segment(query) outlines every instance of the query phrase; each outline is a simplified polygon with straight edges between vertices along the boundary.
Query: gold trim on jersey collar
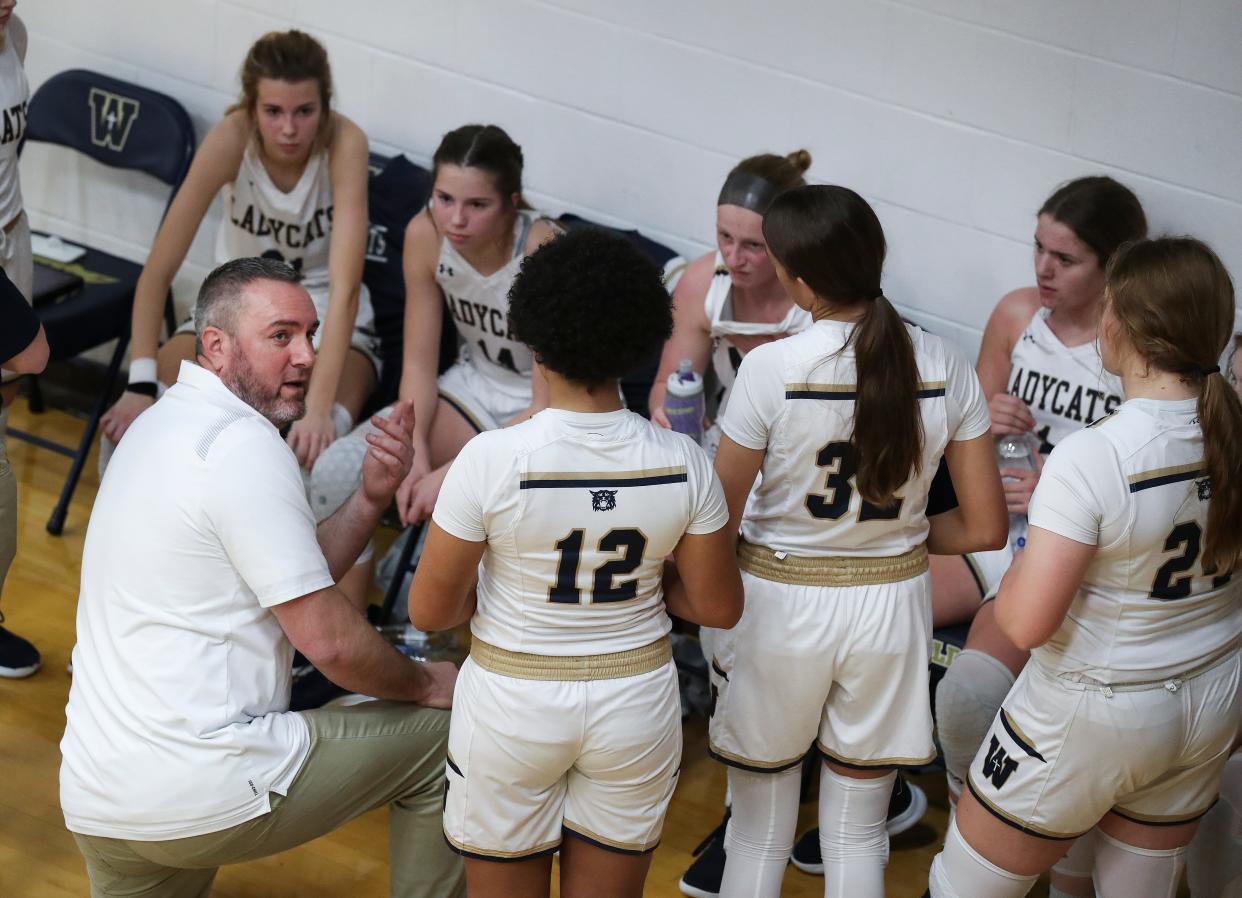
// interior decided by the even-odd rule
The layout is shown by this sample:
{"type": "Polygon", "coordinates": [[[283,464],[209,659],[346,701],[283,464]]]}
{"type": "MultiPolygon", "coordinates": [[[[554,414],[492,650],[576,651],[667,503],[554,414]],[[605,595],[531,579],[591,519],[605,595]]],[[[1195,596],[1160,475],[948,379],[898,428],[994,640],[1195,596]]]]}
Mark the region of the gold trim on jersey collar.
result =
{"type": "Polygon", "coordinates": [[[737,557],[740,569],[760,578],[792,585],[841,587],[877,585],[904,581],[920,575],[929,569],[927,546],[921,544],[898,556],[884,557],[834,556],[822,557],[806,557],[783,553],[779,554],[770,548],[749,543],[743,540],[739,544],[737,557]]]}
{"type": "Polygon", "coordinates": [[[592,681],[636,676],[659,669],[672,660],[671,645],[668,637],[662,637],[645,646],[625,651],[592,655],[556,656],[511,651],[492,645],[474,636],[471,646],[470,656],[476,664],[489,672],[521,679],[551,681],[592,681]]]}
{"type": "Polygon", "coordinates": [[[678,466],[628,471],[558,472],[530,472],[522,475],[522,480],[531,481],[562,480],[582,480],[587,481],[603,479],[612,480],[635,480],[644,478],[686,474],[688,468],[684,465],[678,466]]]}

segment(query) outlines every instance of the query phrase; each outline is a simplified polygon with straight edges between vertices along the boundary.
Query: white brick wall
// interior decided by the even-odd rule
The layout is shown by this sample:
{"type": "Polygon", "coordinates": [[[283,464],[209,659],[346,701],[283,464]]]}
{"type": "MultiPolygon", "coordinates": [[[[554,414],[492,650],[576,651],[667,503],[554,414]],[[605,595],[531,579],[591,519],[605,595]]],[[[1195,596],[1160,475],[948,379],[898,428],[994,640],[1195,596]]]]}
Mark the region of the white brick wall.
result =
{"type": "MultiPolygon", "coordinates": [[[[730,0],[358,0],[62,0],[21,6],[31,34],[28,69],[33,85],[65,67],[91,67],[171,93],[187,105],[201,135],[234,98],[239,61],[252,40],[266,30],[297,25],[323,39],[334,61],[339,109],[363,125],[375,148],[426,162],[443,132],[468,121],[497,121],[524,146],[528,194],[539,206],[639,228],[690,256],[702,252],[712,241],[714,196],[733,161],[756,151],[812,150],[812,179],[851,185],[874,202],[890,238],[886,290],[909,311],[974,351],[990,308],[1003,291],[1031,281],[1029,248],[1035,209],[1058,182],[1085,173],[1108,172],[1136,189],[1157,232],[1193,233],[1210,241],[1242,278],[1242,2],[1230,0],[771,0],[763,6],[730,0]]],[[[142,259],[162,203],[157,190],[33,145],[23,162],[24,187],[33,218],[142,259]]],[[[179,302],[187,305],[209,260],[217,213],[214,209],[178,282],[179,302]]]]}

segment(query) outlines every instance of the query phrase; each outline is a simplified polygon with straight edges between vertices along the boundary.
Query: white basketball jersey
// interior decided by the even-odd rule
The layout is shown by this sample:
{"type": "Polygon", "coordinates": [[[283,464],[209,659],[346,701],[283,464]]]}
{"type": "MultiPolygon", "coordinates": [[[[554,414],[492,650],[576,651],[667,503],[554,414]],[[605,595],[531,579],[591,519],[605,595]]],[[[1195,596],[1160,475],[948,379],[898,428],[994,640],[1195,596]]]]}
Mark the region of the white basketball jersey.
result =
{"type": "Polygon", "coordinates": [[[1065,437],[1116,409],[1122,403],[1122,389],[1119,379],[1104,370],[1097,341],[1068,349],[1045,323],[1050,310],[1041,307],[1033,316],[1012,350],[1008,392],[1023,399],[1029,407],[1036,422],[1035,432],[1042,442],[1040,451],[1046,455],[1065,437]]]}
{"type": "Polygon", "coordinates": [[[17,48],[19,40],[24,42],[24,25],[15,17],[11,17],[0,53],[0,115],[3,119],[0,135],[0,227],[12,222],[23,209],[18,169],[18,147],[25,132],[27,103],[30,95],[29,85],[17,48]]]}
{"type": "Polygon", "coordinates": [[[719,387],[717,415],[723,415],[727,400],[727,393],[732,386],[745,353],[730,341],[730,336],[764,336],[775,339],[804,330],[811,324],[811,314],[791,302],[789,310],[779,323],[734,321],[731,297],[732,290],[731,277],[721,254],[717,251],[714,273],[705,298],[705,310],[713,343],[712,366],[719,387]]]}
{"type": "Polygon", "coordinates": [[[947,442],[976,438],[990,428],[987,405],[974,370],[957,351],[914,325],[906,325],[914,346],[920,382],[918,386],[924,436],[922,465],[898,492],[901,501],[885,509],[864,501],[857,491],[852,440],[857,381],[854,348],[845,346],[854,325],[831,320],[815,322],[804,332],[754,349],[743,360],[722,425],[724,434],[746,448],[766,450],[760,485],[752,492],[741,526],[746,541],[801,556],[896,556],[925,541],[928,530],[926,515],[927,493],[947,442]]]}
{"type": "Polygon", "coordinates": [[[550,408],[515,426],[478,435],[463,448],[447,474],[432,518],[442,529],[462,539],[488,544],[479,569],[478,604],[472,623],[472,634],[490,644],[514,651],[551,655],[589,655],[623,651],[648,645],[668,632],[671,625],[664,608],[661,582],[663,562],[686,533],[705,535],[726,526],[727,513],[722,490],[705,452],[683,436],[658,427],[626,409],[593,415],[550,408]]]}
{"type": "Polygon", "coordinates": [[[276,187],[260,160],[255,142],[251,141],[244,152],[236,180],[225,187],[224,215],[216,246],[216,264],[242,257],[263,257],[283,260],[301,272],[303,286],[313,295],[328,288],[328,267],[333,204],[329,155],[325,149],[311,155],[297,184],[287,194],[276,187]]]}
{"type": "Polygon", "coordinates": [[[508,322],[508,292],[521,264],[530,230],[537,216],[528,210],[519,210],[514,226],[514,243],[511,258],[503,267],[485,278],[446,239],[442,239],[436,277],[463,344],[463,355],[480,373],[513,389],[529,390],[533,356],[528,347],[512,337],[508,322]]]}
{"type": "Polygon", "coordinates": [[[1048,459],[1030,504],[1029,523],[1099,549],[1060,629],[1034,656],[1048,668],[1085,674],[1105,682],[1145,681],[1188,671],[1237,645],[1242,633],[1242,576],[1215,576],[1203,570],[1201,556],[1212,487],[1203,470],[1203,447],[1196,400],[1168,401],[1133,399],[1097,425],[1067,437],[1048,459]]]}

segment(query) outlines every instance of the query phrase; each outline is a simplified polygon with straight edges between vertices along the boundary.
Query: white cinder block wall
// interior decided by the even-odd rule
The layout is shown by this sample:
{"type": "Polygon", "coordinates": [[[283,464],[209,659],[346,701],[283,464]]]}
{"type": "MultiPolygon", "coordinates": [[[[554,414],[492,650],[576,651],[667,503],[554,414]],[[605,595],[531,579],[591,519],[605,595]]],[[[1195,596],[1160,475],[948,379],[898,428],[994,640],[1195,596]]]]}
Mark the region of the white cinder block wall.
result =
{"type": "MultiPolygon", "coordinates": [[[[1213,244],[1239,280],[1242,271],[1242,0],[766,0],[420,0],[30,0],[19,7],[31,34],[27,65],[33,86],[66,67],[90,67],[170,93],[187,105],[201,136],[236,96],[238,64],[252,40],[267,30],[301,26],[327,44],[336,74],[338,109],[362,124],[375,148],[427,163],[443,132],[468,121],[493,121],[507,128],[525,150],[527,194],[538,206],[638,228],[693,257],[713,241],[715,193],[738,157],[805,146],[814,154],[813,180],[851,185],[874,202],[890,241],[886,292],[909,312],[974,352],[991,306],[1008,289],[1031,282],[1030,245],[1035,210],[1057,182],[1087,173],[1108,172],[1137,190],[1156,232],[1195,233],[1213,244]]],[[[32,145],[22,163],[25,193],[35,224],[51,224],[143,259],[162,200],[137,180],[104,189],[102,169],[32,145]]],[[[212,211],[178,283],[178,304],[187,305],[209,262],[218,210],[212,211]]]]}

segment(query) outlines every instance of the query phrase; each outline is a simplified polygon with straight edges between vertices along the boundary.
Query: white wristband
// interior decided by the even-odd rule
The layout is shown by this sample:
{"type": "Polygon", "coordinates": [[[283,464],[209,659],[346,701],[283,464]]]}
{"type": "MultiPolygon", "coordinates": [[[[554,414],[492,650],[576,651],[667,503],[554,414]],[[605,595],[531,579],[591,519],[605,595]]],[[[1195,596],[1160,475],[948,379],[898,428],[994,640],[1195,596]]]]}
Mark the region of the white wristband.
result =
{"type": "Polygon", "coordinates": [[[130,361],[128,372],[128,383],[153,383],[157,381],[157,367],[155,358],[135,358],[130,361]]]}

